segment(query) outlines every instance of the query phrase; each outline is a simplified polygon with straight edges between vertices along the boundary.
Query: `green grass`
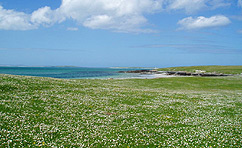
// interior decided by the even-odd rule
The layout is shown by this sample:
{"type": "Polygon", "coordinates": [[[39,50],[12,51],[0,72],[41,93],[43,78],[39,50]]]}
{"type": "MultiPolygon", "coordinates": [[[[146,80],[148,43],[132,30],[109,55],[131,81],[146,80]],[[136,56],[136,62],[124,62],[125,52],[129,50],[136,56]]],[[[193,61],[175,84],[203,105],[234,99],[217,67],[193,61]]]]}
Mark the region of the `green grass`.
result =
{"type": "Polygon", "coordinates": [[[162,68],[157,70],[162,71],[180,71],[195,72],[195,70],[203,70],[207,72],[213,73],[217,73],[232,74],[241,74],[242,72],[242,66],[191,66],[187,67],[178,67],[162,68]]]}
{"type": "Polygon", "coordinates": [[[242,147],[242,76],[209,78],[199,77],[181,77],[144,80],[135,79],[123,80],[63,80],[47,78],[16,76],[8,75],[0,75],[0,147],[107,147],[216,147],[242,147]]]}

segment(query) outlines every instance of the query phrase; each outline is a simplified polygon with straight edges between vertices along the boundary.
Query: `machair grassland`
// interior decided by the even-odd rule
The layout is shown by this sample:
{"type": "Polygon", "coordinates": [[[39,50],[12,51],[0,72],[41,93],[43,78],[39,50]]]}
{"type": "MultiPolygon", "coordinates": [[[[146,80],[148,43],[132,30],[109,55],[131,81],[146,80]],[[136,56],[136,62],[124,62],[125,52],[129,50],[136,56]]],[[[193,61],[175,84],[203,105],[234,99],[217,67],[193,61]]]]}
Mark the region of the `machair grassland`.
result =
{"type": "Polygon", "coordinates": [[[182,77],[151,79],[101,80],[71,80],[47,78],[6,75],[0,75],[0,147],[112,147],[121,147],[125,148],[142,147],[242,147],[242,76],[238,75],[229,77],[182,77]]]}

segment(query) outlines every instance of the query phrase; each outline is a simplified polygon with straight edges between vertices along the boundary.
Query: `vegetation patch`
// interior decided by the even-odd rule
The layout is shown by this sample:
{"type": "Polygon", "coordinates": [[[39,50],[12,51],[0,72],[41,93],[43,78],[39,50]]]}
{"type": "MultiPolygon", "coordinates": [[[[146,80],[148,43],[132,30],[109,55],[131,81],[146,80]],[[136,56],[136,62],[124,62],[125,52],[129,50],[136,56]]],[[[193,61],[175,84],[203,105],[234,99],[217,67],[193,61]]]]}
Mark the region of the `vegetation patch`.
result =
{"type": "Polygon", "coordinates": [[[137,79],[117,80],[64,80],[48,78],[16,76],[8,75],[0,75],[0,147],[107,147],[212,147],[242,147],[242,76],[212,78],[196,77],[180,77],[142,80],[137,79]]]}
{"type": "Polygon", "coordinates": [[[182,71],[191,72],[193,73],[197,71],[204,71],[210,73],[215,73],[232,74],[241,74],[242,72],[242,66],[191,66],[187,67],[177,67],[163,68],[157,69],[160,71],[182,71]]]}

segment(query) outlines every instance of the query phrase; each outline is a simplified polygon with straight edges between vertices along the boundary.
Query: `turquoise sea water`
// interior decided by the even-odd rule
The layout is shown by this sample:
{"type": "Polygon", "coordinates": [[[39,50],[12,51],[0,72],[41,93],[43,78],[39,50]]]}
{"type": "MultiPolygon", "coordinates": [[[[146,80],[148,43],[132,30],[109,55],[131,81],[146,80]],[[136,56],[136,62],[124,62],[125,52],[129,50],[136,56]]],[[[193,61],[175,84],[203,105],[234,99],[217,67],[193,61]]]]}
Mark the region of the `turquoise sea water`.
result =
{"type": "Polygon", "coordinates": [[[0,74],[5,74],[20,75],[29,76],[48,77],[56,78],[69,79],[97,79],[116,78],[127,78],[140,77],[140,74],[136,74],[118,73],[118,71],[121,71],[138,70],[134,68],[93,68],[73,67],[0,67],[0,74]]]}

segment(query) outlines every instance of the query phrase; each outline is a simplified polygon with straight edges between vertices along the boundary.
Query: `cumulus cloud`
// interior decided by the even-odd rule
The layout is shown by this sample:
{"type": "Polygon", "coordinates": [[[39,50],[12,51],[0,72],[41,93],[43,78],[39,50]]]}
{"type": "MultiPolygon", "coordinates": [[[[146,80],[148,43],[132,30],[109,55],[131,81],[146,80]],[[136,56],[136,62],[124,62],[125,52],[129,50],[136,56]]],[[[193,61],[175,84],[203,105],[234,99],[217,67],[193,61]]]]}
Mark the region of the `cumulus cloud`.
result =
{"type": "Polygon", "coordinates": [[[196,18],[188,17],[183,19],[178,22],[179,25],[181,25],[180,29],[188,30],[197,29],[212,27],[216,27],[223,26],[230,24],[231,22],[226,16],[220,15],[215,15],[217,16],[213,16],[208,18],[201,16],[200,16],[196,18]]]}
{"type": "Polygon", "coordinates": [[[147,19],[142,16],[136,15],[138,16],[127,16],[117,17],[105,15],[96,15],[98,16],[93,16],[89,18],[86,19],[83,23],[84,26],[87,27],[94,29],[107,29],[116,31],[121,32],[140,32],[141,30],[138,31],[137,28],[146,23],[147,23],[147,19]]]}
{"type": "Polygon", "coordinates": [[[81,0],[83,1],[77,0],[63,0],[61,5],[59,9],[62,12],[68,17],[70,17],[76,20],[81,21],[87,17],[101,15],[106,15],[115,17],[119,17],[127,15],[132,15],[137,14],[141,15],[145,13],[151,13],[161,8],[161,0],[124,0],[120,1],[114,0],[91,0],[93,1],[87,0],[81,0]]]}
{"type": "Polygon", "coordinates": [[[51,16],[52,14],[52,9],[51,11],[50,7],[46,7],[48,6],[41,8],[40,8],[32,13],[31,20],[33,23],[42,24],[51,24],[52,22],[51,16]]]}
{"type": "Polygon", "coordinates": [[[27,14],[23,12],[19,12],[14,10],[10,10],[4,9],[1,5],[0,8],[0,29],[7,30],[28,30],[37,29],[40,25],[49,26],[57,22],[60,22],[64,20],[65,18],[60,15],[58,15],[59,13],[55,10],[51,10],[50,7],[45,6],[47,7],[40,8],[32,13],[33,14],[27,14]]]}
{"type": "Polygon", "coordinates": [[[77,24],[93,29],[106,29],[119,32],[146,32],[144,33],[156,32],[156,31],[146,27],[149,23],[148,19],[145,16],[148,14],[159,13],[165,10],[185,10],[185,12],[190,13],[200,10],[204,8],[212,8],[222,7],[230,3],[226,2],[230,0],[162,0],[91,0],[62,0],[60,7],[54,10],[47,6],[38,9],[30,14],[27,14],[23,12],[18,12],[14,10],[7,10],[0,6],[0,29],[11,30],[26,30],[35,29],[42,25],[45,26],[50,26],[56,23],[60,23],[66,20],[73,20],[77,22],[77,24]]]}
{"type": "Polygon", "coordinates": [[[9,30],[24,30],[35,29],[38,27],[30,21],[30,15],[26,14],[22,12],[18,12],[13,10],[7,10],[0,6],[0,29],[9,30]]]}
{"type": "Polygon", "coordinates": [[[112,24],[112,17],[111,17],[107,15],[96,15],[98,16],[93,16],[89,18],[86,19],[83,24],[84,26],[95,29],[100,28],[105,28],[109,26],[110,27],[111,27],[110,24],[112,24]]]}
{"type": "Polygon", "coordinates": [[[22,12],[17,12],[13,10],[6,10],[0,7],[0,17],[1,15],[0,24],[1,24],[0,29],[6,29],[23,30],[34,29],[41,25],[48,26],[55,24],[57,22],[61,22],[67,19],[71,19],[76,21],[77,23],[89,28],[96,29],[110,29],[115,31],[126,32],[132,32],[141,31],[142,29],[147,30],[144,26],[148,23],[147,19],[143,15],[150,13],[154,13],[161,10],[162,6],[161,0],[124,0],[120,1],[114,0],[76,0],[62,0],[61,6],[55,10],[51,10],[48,6],[40,8],[31,14],[26,14],[22,12]]]}
{"type": "Polygon", "coordinates": [[[55,10],[51,10],[51,8],[47,6],[40,8],[32,13],[31,18],[31,22],[33,22],[35,24],[47,26],[52,25],[57,22],[62,22],[66,20],[66,17],[58,10],[60,9],[55,10]]]}
{"type": "Polygon", "coordinates": [[[62,15],[61,14],[58,10],[51,10],[51,8],[47,6],[40,8],[32,13],[31,15],[31,19],[30,21],[35,24],[47,26],[52,25],[57,22],[61,22],[65,20],[66,18],[62,15]]]}
{"type": "Polygon", "coordinates": [[[124,0],[120,1],[114,0],[92,0],[94,1],[86,0],[81,1],[77,0],[62,0],[62,4],[58,10],[68,18],[74,19],[80,24],[86,27],[93,29],[108,29],[116,31],[127,32],[136,32],[138,28],[140,29],[147,23],[147,19],[144,16],[144,14],[158,12],[162,7],[161,0],[124,0]]]}

